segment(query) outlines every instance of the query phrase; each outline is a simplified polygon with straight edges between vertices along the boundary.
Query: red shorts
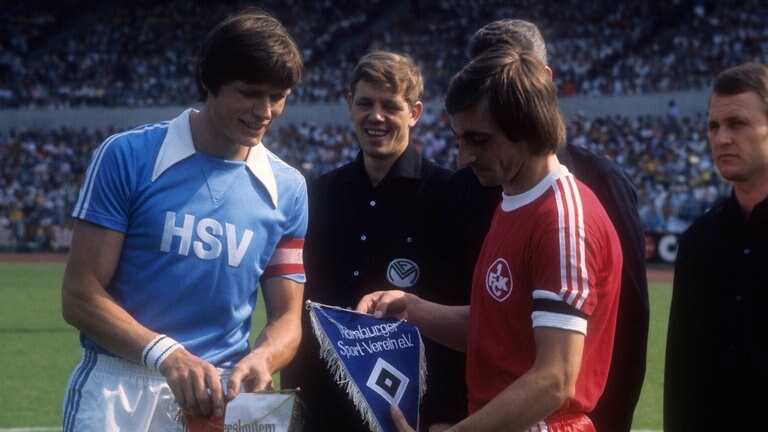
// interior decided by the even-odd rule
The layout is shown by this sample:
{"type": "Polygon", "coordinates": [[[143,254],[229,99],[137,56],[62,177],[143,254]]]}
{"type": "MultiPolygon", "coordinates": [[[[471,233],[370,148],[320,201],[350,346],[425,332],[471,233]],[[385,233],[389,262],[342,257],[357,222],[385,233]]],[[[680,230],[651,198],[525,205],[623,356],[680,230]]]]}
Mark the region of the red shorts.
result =
{"type": "Polygon", "coordinates": [[[545,419],[529,429],[528,432],[597,432],[592,422],[586,414],[582,412],[566,411],[557,411],[545,419]]]}

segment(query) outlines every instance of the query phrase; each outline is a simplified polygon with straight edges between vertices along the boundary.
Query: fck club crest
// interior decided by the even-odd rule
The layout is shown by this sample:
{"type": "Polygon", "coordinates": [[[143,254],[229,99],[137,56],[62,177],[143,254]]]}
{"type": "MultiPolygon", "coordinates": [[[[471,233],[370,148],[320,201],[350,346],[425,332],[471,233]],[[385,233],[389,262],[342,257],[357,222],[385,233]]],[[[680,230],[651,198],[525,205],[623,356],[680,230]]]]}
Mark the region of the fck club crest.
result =
{"type": "Polygon", "coordinates": [[[486,286],[487,290],[497,301],[502,302],[508,298],[512,291],[512,281],[511,272],[508,263],[502,258],[498,258],[489,268],[486,277],[486,286]]]}

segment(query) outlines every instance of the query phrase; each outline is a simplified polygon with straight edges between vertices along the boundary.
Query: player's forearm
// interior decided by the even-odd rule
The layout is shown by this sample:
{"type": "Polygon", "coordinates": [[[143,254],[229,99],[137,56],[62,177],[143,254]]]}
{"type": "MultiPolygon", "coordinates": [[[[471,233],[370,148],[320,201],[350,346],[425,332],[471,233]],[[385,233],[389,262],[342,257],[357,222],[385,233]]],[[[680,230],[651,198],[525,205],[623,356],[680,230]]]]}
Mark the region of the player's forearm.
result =
{"type": "Polygon", "coordinates": [[[267,314],[267,324],[255,340],[252,354],[263,358],[272,373],[276,372],[283,368],[295,355],[302,337],[301,316],[303,309],[302,301],[304,288],[303,284],[281,277],[274,277],[262,283],[262,293],[267,314]]]}
{"type": "Polygon", "coordinates": [[[564,393],[557,391],[553,380],[544,376],[524,375],[504,390],[481,409],[451,428],[450,432],[470,431],[474,432],[487,431],[504,431],[517,432],[528,429],[555,411],[568,400],[564,393]]]}
{"type": "Polygon", "coordinates": [[[73,231],[72,242],[62,284],[62,311],[65,320],[104,348],[116,355],[138,361],[144,346],[157,335],[142,326],[108,294],[107,288],[113,276],[121,254],[124,236],[120,233],[83,221],[76,221],[73,231]]]}
{"type": "Polygon", "coordinates": [[[534,330],[536,345],[536,358],[531,368],[507,387],[481,409],[457,425],[456,431],[470,430],[475,431],[515,431],[526,430],[558,409],[575,396],[577,381],[581,366],[581,358],[583,354],[584,336],[580,333],[554,328],[538,327],[534,330]]]}
{"type": "Polygon", "coordinates": [[[417,327],[422,334],[449,348],[462,352],[466,352],[468,324],[469,320],[469,306],[449,306],[439,304],[422,299],[414,295],[408,294],[408,321],[417,327]]]}
{"type": "Polygon", "coordinates": [[[254,341],[253,353],[264,358],[271,372],[274,373],[280,370],[292,360],[296,353],[302,336],[301,331],[301,324],[298,316],[287,315],[267,324],[254,341]]]}
{"type": "Polygon", "coordinates": [[[62,291],[62,310],[65,321],[82,332],[101,346],[112,353],[125,358],[138,361],[144,348],[157,334],[151,331],[140,324],[108,295],[88,294],[66,288],[67,281],[65,279],[65,287],[62,291]]]}

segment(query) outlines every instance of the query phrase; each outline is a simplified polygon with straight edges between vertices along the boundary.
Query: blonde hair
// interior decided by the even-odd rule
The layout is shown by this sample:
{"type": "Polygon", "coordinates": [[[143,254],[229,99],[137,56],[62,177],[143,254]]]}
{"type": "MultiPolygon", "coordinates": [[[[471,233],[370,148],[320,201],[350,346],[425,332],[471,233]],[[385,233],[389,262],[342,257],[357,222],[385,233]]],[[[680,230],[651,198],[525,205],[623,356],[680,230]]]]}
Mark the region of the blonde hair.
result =
{"type": "Polygon", "coordinates": [[[379,50],[374,50],[367,53],[359,60],[352,73],[350,81],[350,90],[353,97],[358,82],[365,81],[377,86],[383,86],[398,94],[402,93],[406,102],[411,106],[422,99],[424,87],[421,71],[409,55],[379,50]]]}

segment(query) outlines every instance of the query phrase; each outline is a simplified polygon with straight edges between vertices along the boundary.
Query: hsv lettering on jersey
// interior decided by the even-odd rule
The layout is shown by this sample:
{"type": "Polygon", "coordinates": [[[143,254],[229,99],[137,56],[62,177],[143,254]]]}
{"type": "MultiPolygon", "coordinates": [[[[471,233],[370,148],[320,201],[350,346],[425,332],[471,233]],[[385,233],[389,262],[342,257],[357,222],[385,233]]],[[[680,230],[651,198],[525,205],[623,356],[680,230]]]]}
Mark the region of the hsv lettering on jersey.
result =
{"type": "Polygon", "coordinates": [[[180,238],[177,254],[188,256],[191,245],[194,255],[201,259],[210,260],[218,258],[223,250],[222,240],[226,243],[227,263],[233,267],[238,267],[242,261],[254,234],[252,230],[248,229],[243,230],[239,240],[237,227],[229,223],[222,223],[211,218],[204,218],[197,222],[195,216],[187,214],[183,215],[183,222],[177,223],[176,213],[167,211],[160,249],[163,252],[170,252],[174,236],[180,238]],[[193,233],[196,234],[196,240],[193,240],[193,233]]]}
{"type": "Polygon", "coordinates": [[[304,239],[282,239],[278,244],[266,268],[262,280],[281,275],[292,274],[304,274],[303,253],[304,239]]]}

